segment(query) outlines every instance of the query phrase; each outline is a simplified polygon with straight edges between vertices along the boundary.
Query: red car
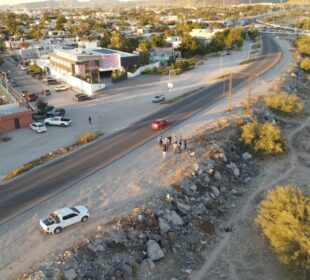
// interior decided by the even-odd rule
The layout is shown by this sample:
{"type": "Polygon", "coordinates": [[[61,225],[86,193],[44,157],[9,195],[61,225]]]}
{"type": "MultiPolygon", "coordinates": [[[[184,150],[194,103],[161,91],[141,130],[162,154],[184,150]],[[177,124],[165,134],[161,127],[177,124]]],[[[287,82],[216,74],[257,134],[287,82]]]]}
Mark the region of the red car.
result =
{"type": "Polygon", "coordinates": [[[169,124],[170,123],[166,120],[163,119],[159,119],[155,121],[151,124],[151,127],[153,130],[157,130],[162,129],[168,126],[169,124]]]}
{"type": "Polygon", "coordinates": [[[32,102],[37,100],[39,97],[37,94],[35,94],[31,93],[33,94],[28,94],[26,97],[28,101],[28,102],[32,102]]]}

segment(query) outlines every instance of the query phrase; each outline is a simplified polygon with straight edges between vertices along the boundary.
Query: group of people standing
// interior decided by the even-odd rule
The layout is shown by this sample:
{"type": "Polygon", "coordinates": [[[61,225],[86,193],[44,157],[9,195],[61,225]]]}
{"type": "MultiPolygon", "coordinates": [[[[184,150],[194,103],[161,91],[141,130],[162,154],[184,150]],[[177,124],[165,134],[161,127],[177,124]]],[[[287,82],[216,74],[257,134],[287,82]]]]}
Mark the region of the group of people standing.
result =
{"type": "Polygon", "coordinates": [[[166,155],[169,150],[169,148],[172,144],[173,153],[179,153],[187,149],[187,140],[181,136],[180,137],[176,136],[165,136],[167,137],[160,136],[158,139],[158,143],[161,148],[162,148],[163,156],[164,160],[166,157],[166,155]]]}

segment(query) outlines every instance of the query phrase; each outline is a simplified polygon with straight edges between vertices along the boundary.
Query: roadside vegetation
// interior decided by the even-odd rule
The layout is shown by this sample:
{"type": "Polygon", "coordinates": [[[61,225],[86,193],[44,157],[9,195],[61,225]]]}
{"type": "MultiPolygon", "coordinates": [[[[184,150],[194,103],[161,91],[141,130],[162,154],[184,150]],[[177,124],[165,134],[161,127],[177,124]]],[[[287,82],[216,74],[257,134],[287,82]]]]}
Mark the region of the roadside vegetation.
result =
{"type": "Polygon", "coordinates": [[[272,110],[278,113],[285,114],[294,114],[298,113],[302,111],[304,107],[302,102],[301,102],[299,97],[296,95],[289,95],[288,93],[284,92],[285,93],[281,93],[268,96],[265,96],[264,100],[267,107],[268,107],[272,110]]]}
{"type": "Polygon", "coordinates": [[[304,55],[310,55],[310,36],[304,35],[300,36],[295,42],[296,47],[297,47],[299,52],[304,55]]]}
{"type": "Polygon", "coordinates": [[[268,239],[273,249],[281,262],[291,267],[301,270],[301,279],[309,279],[310,273],[310,240],[309,236],[310,230],[310,196],[302,193],[301,189],[293,185],[281,185],[268,192],[266,199],[260,204],[256,221],[257,224],[262,230],[263,235],[268,239]]]}
{"type": "Polygon", "coordinates": [[[305,58],[301,61],[300,66],[300,68],[306,72],[310,72],[310,58],[305,58]]]}
{"type": "Polygon", "coordinates": [[[287,140],[283,136],[279,127],[276,125],[269,122],[262,123],[255,120],[248,123],[243,126],[240,141],[246,146],[247,146],[252,153],[260,155],[279,155],[285,152],[288,148],[287,140]]]}
{"type": "Polygon", "coordinates": [[[171,104],[176,102],[186,97],[195,93],[196,93],[204,87],[201,87],[201,88],[187,92],[185,93],[170,99],[167,99],[159,103],[162,104],[171,104]]]}
{"type": "Polygon", "coordinates": [[[49,161],[57,158],[81,146],[91,142],[103,135],[104,134],[98,131],[93,131],[95,132],[88,132],[84,134],[77,138],[75,142],[72,144],[58,149],[45,155],[44,155],[37,159],[31,161],[13,170],[7,174],[4,180],[8,180],[13,178],[23,173],[32,169],[37,166],[41,165],[49,161]]]}

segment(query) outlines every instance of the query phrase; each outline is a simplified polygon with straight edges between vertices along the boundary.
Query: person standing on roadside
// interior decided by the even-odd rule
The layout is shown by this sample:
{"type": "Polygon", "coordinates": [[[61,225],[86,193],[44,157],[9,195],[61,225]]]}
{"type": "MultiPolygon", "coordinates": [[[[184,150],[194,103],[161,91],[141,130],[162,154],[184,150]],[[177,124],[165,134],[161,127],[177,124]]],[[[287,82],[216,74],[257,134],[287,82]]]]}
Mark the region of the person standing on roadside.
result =
{"type": "Polygon", "coordinates": [[[166,141],[165,141],[162,146],[163,155],[163,159],[167,158],[166,157],[166,154],[168,150],[168,145],[166,141]]]}
{"type": "Polygon", "coordinates": [[[163,142],[163,138],[161,135],[158,139],[158,142],[159,146],[162,146],[163,142]]]}
{"type": "Polygon", "coordinates": [[[92,123],[92,119],[90,115],[88,119],[90,126],[92,123]]]}

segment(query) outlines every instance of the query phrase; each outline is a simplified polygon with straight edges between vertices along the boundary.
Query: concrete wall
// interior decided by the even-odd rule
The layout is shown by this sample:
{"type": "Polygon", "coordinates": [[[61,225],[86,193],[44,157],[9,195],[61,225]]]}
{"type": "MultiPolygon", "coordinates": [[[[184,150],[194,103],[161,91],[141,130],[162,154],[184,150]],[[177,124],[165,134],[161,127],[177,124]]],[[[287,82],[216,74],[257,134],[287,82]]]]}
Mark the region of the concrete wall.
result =
{"type": "Polygon", "coordinates": [[[37,65],[44,69],[48,68],[49,69],[49,73],[58,80],[63,82],[73,87],[79,91],[86,94],[91,96],[92,95],[97,91],[101,90],[105,88],[105,84],[91,84],[78,78],[73,76],[68,73],[61,72],[58,70],[50,66],[46,61],[37,59],[36,62],[37,65]]]}
{"type": "Polygon", "coordinates": [[[155,68],[156,66],[156,68],[160,66],[160,62],[156,62],[154,63],[153,63],[143,66],[140,67],[133,73],[128,72],[127,75],[129,79],[132,78],[133,78],[141,74],[144,70],[149,68],[150,69],[155,68]]]}

